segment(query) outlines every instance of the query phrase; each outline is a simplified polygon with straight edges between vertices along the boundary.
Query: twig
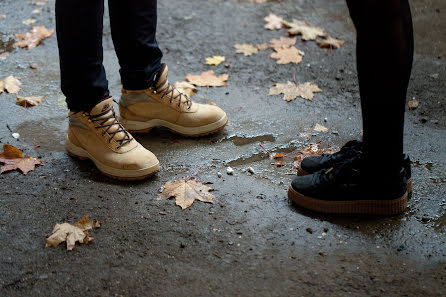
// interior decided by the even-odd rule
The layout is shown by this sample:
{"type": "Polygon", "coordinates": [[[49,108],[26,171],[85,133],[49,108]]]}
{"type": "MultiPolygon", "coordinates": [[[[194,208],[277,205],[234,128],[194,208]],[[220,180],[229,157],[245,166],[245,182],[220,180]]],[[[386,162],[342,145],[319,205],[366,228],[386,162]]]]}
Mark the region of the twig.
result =
{"type": "Polygon", "coordinates": [[[189,180],[197,174],[198,174],[198,173],[204,165],[204,164],[200,166],[195,173],[194,173],[185,179],[187,182],[189,180]]]}
{"type": "Polygon", "coordinates": [[[11,128],[10,128],[9,124],[6,124],[7,129],[11,132],[9,133],[13,133],[11,128]]]}
{"type": "Polygon", "coordinates": [[[298,85],[296,77],[296,72],[297,68],[295,68],[293,72],[293,79],[296,86],[298,85]]]}
{"type": "Polygon", "coordinates": [[[269,155],[271,155],[271,151],[270,153],[262,144],[259,144],[262,149],[266,151],[269,155]]]}

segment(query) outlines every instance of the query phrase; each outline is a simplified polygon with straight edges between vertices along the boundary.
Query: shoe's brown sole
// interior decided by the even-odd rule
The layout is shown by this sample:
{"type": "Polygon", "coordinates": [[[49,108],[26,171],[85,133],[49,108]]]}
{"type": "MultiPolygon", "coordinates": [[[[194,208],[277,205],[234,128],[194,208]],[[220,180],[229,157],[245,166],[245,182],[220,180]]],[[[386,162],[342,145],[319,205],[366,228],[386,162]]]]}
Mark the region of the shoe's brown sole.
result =
{"type": "Polygon", "coordinates": [[[342,201],[331,201],[321,200],[306,196],[294,190],[290,184],[288,191],[288,198],[301,207],[320,213],[335,214],[357,214],[380,215],[394,215],[399,214],[405,211],[407,207],[408,193],[406,192],[402,197],[391,200],[364,200],[342,201]]]}
{"type": "MultiPolygon", "coordinates": [[[[412,193],[412,178],[410,178],[407,182],[407,191],[410,196],[412,193]]],[[[299,166],[297,173],[298,176],[302,176],[310,174],[304,170],[299,166]]]]}
{"type": "MultiPolygon", "coordinates": [[[[151,177],[157,173],[159,171],[157,170],[146,175],[135,177],[123,177],[111,175],[102,171],[98,168],[96,167],[101,173],[109,177],[110,178],[123,181],[138,181],[146,179],[151,177]]],[[[67,150],[67,154],[72,157],[81,160],[90,160],[89,158],[76,155],[68,151],[67,150]]]]}
{"type": "MultiPolygon", "coordinates": [[[[169,129],[172,133],[183,136],[184,137],[192,137],[190,138],[197,137],[201,137],[214,134],[224,129],[228,122],[227,120],[225,123],[225,124],[218,128],[214,130],[203,133],[190,135],[188,134],[183,134],[171,129],[169,129]]],[[[139,134],[148,133],[154,128],[147,128],[149,129],[137,130],[128,130],[130,133],[135,134],[139,134]]]]}

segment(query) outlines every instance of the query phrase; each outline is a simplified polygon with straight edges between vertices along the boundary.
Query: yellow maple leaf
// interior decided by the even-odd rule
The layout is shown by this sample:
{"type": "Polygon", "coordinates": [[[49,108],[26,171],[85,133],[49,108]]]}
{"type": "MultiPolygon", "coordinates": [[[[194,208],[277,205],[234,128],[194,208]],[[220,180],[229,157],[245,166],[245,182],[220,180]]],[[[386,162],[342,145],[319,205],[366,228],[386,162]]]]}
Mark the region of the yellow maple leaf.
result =
{"type": "Polygon", "coordinates": [[[227,85],[227,80],[229,79],[229,75],[227,74],[223,74],[219,76],[216,76],[213,70],[208,70],[210,71],[203,72],[199,75],[197,75],[187,74],[185,78],[187,81],[196,86],[214,86],[218,87],[227,85]]]}
{"type": "Polygon", "coordinates": [[[297,86],[292,82],[288,82],[284,84],[278,83],[272,88],[270,88],[268,95],[273,95],[284,94],[283,99],[288,102],[293,100],[299,96],[303,98],[312,101],[315,92],[321,92],[322,90],[316,85],[312,84],[308,82],[301,84],[297,86]]]}
{"type": "Polygon", "coordinates": [[[24,107],[27,108],[38,105],[39,104],[43,101],[44,97],[45,96],[35,96],[23,97],[17,96],[17,99],[16,104],[24,107]]]}
{"type": "Polygon", "coordinates": [[[302,61],[302,57],[301,53],[296,47],[292,46],[293,47],[285,48],[286,47],[275,48],[273,49],[277,52],[271,54],[270,57],[274,59],[278,59],[277,64],[286,64],[293,63],[297,64],[301,62],[302,61]]]}
{"type": "Polygon", "coordinates": [[[319,36],[323,37],[326,35],[323,29],[318,27],[314,27],[309,24],[309,23],[302,21],[294,19],[292,22],[283,21],[284,26],[288,28],[289,29],[285,31],[290,35],[302,35],[302,40],[315,40],[319,36]]]}
{"type": "Polygon", "coordinates": [[[16,34],[16,38],[21,40],[14,43],[14,46],[28,49],[29,50],[35,47],[40,44],[41,41],[45,39],[50,37],[54,32],[54,29],[49,30],[47,29],[43,26],[33,26],[30,31],[31,32],[20,34],[16,34]]]}
{"type": "Polygon", "coordinates": [[[324,48],[332,48],[337,49],[341,47],[345,42],[344,40],[339,40],[332,37],[328,35],[326,38],[327,39],[321,39],[316,41],[319,47],[324,48]]]}
{"type": "Polygon", "coordinates": [[[34,23],[38,20],[31,18],[28,19],[23,21],[22,23],[25,25],[35,24],[34,23]]]}
{"type": "Polygon", "coordinates": [[[274,49],[279,48],[283,48],[281,47],[287,48],[295,45],[296,44],[297,38],[295,37],[285,37],[283,36],[279,38],[281,39],[272,39],[270,42],[270,47],[274,49]]]}
{"type": "Polygon", "coordinates": [[[319,132],[325,132],[329,130],[329,129],[320,124],[316,123],[314,129],[312,130],[319,132]]]}
{"type": "Polygon", "coordinates": [[[264,19],[267,23],[263,27],[269,30],[277,30],[282,28],[284,19],[272,13],[269,14],[269,15],[264,18],[264,19]]]}
{"type": "Polygon", "coordinates": [[[236,50],[236,53],[241,53],[245,55],[245,56],[249,56],[253,54],[258,54],[258,49],[256,46],[249,44],[235,44],[234,46],[236,50]]]}
{"type": "Polygon", "coordinates": [[[22,84],[16,77],[12,76],[8,76],[2,80],[0,80],[0,94],[4,91],[15,94],[19,92],[22,89],[18,86],[22,84]]]}
{"type": "Polygon", "coordinates": [[[225,56],[211,56],[213,57],[208,57],[205,59],[205,63],[208,65],[213,65],[217,66],[219,65],[226,60],[225,56]]]}
{"type": "Polygon", "coordinates": [[[158,200],[165,200],[169,199],[173,197],[176,199],[176,205],[180,206],[183,210],[189,207],[193,204],[196,199],[203,202],[212,203],[215,196],[209,193],[209,192],[213,190],[212,188],[206,186],[200,182],[194,180],[190,180],[180,179],[163,185],[163,191],[157,195],[159,195],[158,200]]]}

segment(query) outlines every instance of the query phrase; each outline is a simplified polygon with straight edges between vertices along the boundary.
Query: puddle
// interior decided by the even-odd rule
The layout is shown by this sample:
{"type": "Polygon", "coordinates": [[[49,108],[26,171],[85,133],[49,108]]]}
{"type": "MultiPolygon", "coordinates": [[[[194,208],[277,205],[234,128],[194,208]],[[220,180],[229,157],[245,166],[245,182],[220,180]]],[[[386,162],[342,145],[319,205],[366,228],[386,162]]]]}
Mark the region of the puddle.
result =
{"type": "Polygon", "coordinates": [[[233,142],[235,146],[241,146],[250,144],[258,142],[275,142],[276,138],[276,136],[272,134],[263,134],[261,135],[232,135],[216,140],[215,143],[219,143],[229,141],[233,142]]]}
{"type": "Polygon", "coordinates": [[[60,117],[49,118],[43,120],[26,122],[17,127],[16,130],[20,135],[20,140],[28,143],[32,145],[40,145],[40,149],[47,151],[64,151],[66,134],[68,123],[66,116],[62,116],[60,117]]]}

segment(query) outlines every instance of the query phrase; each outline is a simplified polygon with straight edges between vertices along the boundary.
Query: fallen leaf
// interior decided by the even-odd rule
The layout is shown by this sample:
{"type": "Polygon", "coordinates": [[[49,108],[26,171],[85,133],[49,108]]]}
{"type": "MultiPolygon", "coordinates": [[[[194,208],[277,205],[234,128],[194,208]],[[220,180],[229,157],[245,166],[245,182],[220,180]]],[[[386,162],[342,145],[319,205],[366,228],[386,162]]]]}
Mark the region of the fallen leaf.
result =
{"type": "Polygon", "coordinates": [[[329,130],[328,128],[324,127],[324,126],[317,123],[316,124],[313,130],[319,132],[325,132],[329,130]]]}
{"type": "Polygon", "coordinates": [[[241,53],[245,55],[245,56],[249,56],[253,54],[258,54],[258,49],[256,46],[249,44],[235,44],[234,46],[236,50],[236,53],[241,53]]]}
{"type": "Polygon", "coordinates": [[[282,48],[277,48],[273,49],[277,52],[271,54],[270,57],[274,59],[278,59],[277,64],[286,64],[293,63],[297,64],[301,62],[302,60],[302,56],[298,49],[296,47],[292,46],[293,47],[286,48],[280,47],[282,48]]]}
{"type": "Polygon", "coordinates": [[[207,100],[205,103],[205,104],[212,105],[216,106],[217,104],[215,100],[207,100]]]}
{"type": "Polygon", "coordinates": [[[42,161],[36,158],[27,156],[23,158],[22,151],[12,145],[4,144],[3,147],[3,152],[0,153],[0,163],[4,163],[0,171],[0,174],[5,172],[14,170],[18,169],[25,175],[30,171],[34,170],[36,165],[43,165],[42,161]]]}
{"type": "Polygon", "coordinates": [[[293,22],[291,22],[283,21],[284,26],[288,28],[289,29],[285,31],[290,35],[302,35],[302,40],[316,40],[317,36],[323,37],[326,35],[322,28],[316,27],[311,26],[309,23],[302,21],[294,19],[293,22]]]}
{"type": "Polygon", "coordinates": [[[38,20],[31,18],[28,19],[23,21],[22,23],[25,25],[29,25],[33,24],[38,20]]]}
{"type": "MultiPolygon", "coordinates": [[[[9,53],[5,52],[1,54],[0,55],[0,60],[5,60],[9,55],[9,53]]],[[[1,94],[1,90],[0,92],[1,94]]]]}
{"type": "Polygon", "coordinates": [[[76,242],[87,244],[95,239],[86,232],[94,227],[100,227],[100,221],[89,220],[87,216],[77,222],[74,226],[68,223],[56,224],[53,229],[52,233],[46,240],[46,247],[52,246],[53,247],[58,246],[61,242],[66,242],[67,251],[71,251],[74,247],[76,242]]]}
{"type": "Polygon", "coordinates": [[[180,81],[182,82],[175,82],[174,86],[180,93],[184,94],[189,97],[191,97],[195,94],[196,94],[198,90],[197,89],[195,86],[185,81],[180,81]]]}
{"type": "Polygon", "coordinates": [[[18,86],[22,84],[16,77],[12,76],[9,76],[0,81],[0,94],[4,91],[8,92],[9,93],[16,94],[22,89],[18,86]]]}
{"type": "Polygon", "coordinates": [[[282,19],[284,18],[279,17],[276,15],[272,13],[269,14],[269,15],[264,18],[264,19],[267,23],[263,27],[269,30],[277,30],[282,28],[284,20],[282,19]]]}
{"type": "Polygon", "coordinates": [[[30,32],[22,34],[16,34],[16,38],[21,40],[14,43],[14,46],[23,48],[27,48],[29,50],[35,47],[40,44],[41,41],[45,39],[50,37],[54,32],[54,29],[49,30],[47,29],[43,26],[33,26],[30,32]]]}
{"type": "Polygon", "coordinates": [[[17,96],[17,99],[16,104],[24,107],[27,108],[38,105],[39,104],[43,101],[44,97],[45,96],[37,96],[23,97],[17,96]]]}
{"type": "Polygon", "coordinates": [[[299,96],[303,98],[312,101],[315,92],[321,92],[322,90],[316,85],[312,84],[308,82],[301,84],[297,86],[292,82],[288,82],[285,84],[278,83],[272,88],[270,88],[268,95],[273,95],[284,94],[283,99],[288,102],[293,100],[299,96]]]}
{"type": "Polygon", "coordinates": [[[282,158],[286,155],[283,153],[272,153],[271,156],[271,158],[275,159],[282,158]]]}
{"type": "Polygon", "coordinates": [[[34,9],[32,12],[32,14],[38,14],[42,13],[42,10],[40,9],[34,9]]]}
{"type": "Polygon", "coordinates": [[[0,14],[0,20],[3,19],[7,18],[6,17],[6,15],[4,14],[0,14]]]}
{"type": "Polygon", "coordinates": [[[227,74],[223,74],[217,77],[212,69],[208,71],[204,72],[203,71],[201,75],[197,75],[187,74],[185,78],[188,81],[192,84],[196,86],[215,86],[217,87],[222,86],[226,86],[227,84],[227,80],[229,79],[229,75],[227,74]]]}
{"type": "Polygon", "coordinates": [[[256,45],[256,47],[260,50],[267,50],[269,47],[267,43],[264,43],[256,45]]]}
{"type": "Polygon", "coordinates": [[[47,4],[48,0],[34,0],[36,1],[32,1],[30,4],[39,6],[43,6],[43,5],[47,4]]]}
{"type": "Polygon", "coordinates": [[[316,155],[332,153],[336,152],[335,151],[335,150],[331,148],[327,148],[321,149],[320,147],[320,143],[322,142],[318,141],[320,142],[303,147],[302,148],[298,153],[298,155],[294,157],[292,169],[298,169],[303,159],[309,156],[316,155]]]}
{"type": "Polygon", "coordinates": [[[251,3],[256,3],[257,4],[261,3],[265,3],[269,1],[270,0],[250,0],[251,3]]]}
{"type": "Polygon", "coordinates": [[[208,65],[213,65],[217,66],[221,64],[222,62],[226,60],[225,56],[213,56],[205,59],[205,63],[208,65]]]}
{"type": "Polygon", "coordinates": [[[322,48],[333,48],[337,49],[341,47],[345,42],[344,40],[339,40],[332,37],[328,35],[326,38],[326,39],[321,40],[321,39],[316,41],[319,47],[322,48]]]}
{"type": "Polygon", "coordinates": [[[277,167],[281,167],[285,165],[285,162],[282,160],[277,160],[274,165],[277,167]]]}
{"type": "Polygon", "coordinates": [[[270,42],[270,47],[274,49],[279,48],[287,48],[295,45],[296,43],[297,38],[295,37],[285,37],[283,36],[279,38],[281,39],[272,39],[270,42]]]}
{"type": "Polygon", "coordinates": [[[191,206],[196,199],[203,202],[213,203],[214,196],[208,192],[213,190],[212,188],[208,187],[201,183],[197,181],[193,180],[188,180],[180,179],[163,185],[165,190],[161,193],[158,193],[159,197],[158,200],[166,200],[173,197],[176,198],[176,205],[180,206],[183,210],[191,206]]]}
{"type": "Polygon", "coordinates": [[[409,110],[413,110],[417,108],[418,108],[419,104],[419,101],[415,100],[417,99],[413,99],[409,101],[408,102],[408,106],[409,110]]]}

